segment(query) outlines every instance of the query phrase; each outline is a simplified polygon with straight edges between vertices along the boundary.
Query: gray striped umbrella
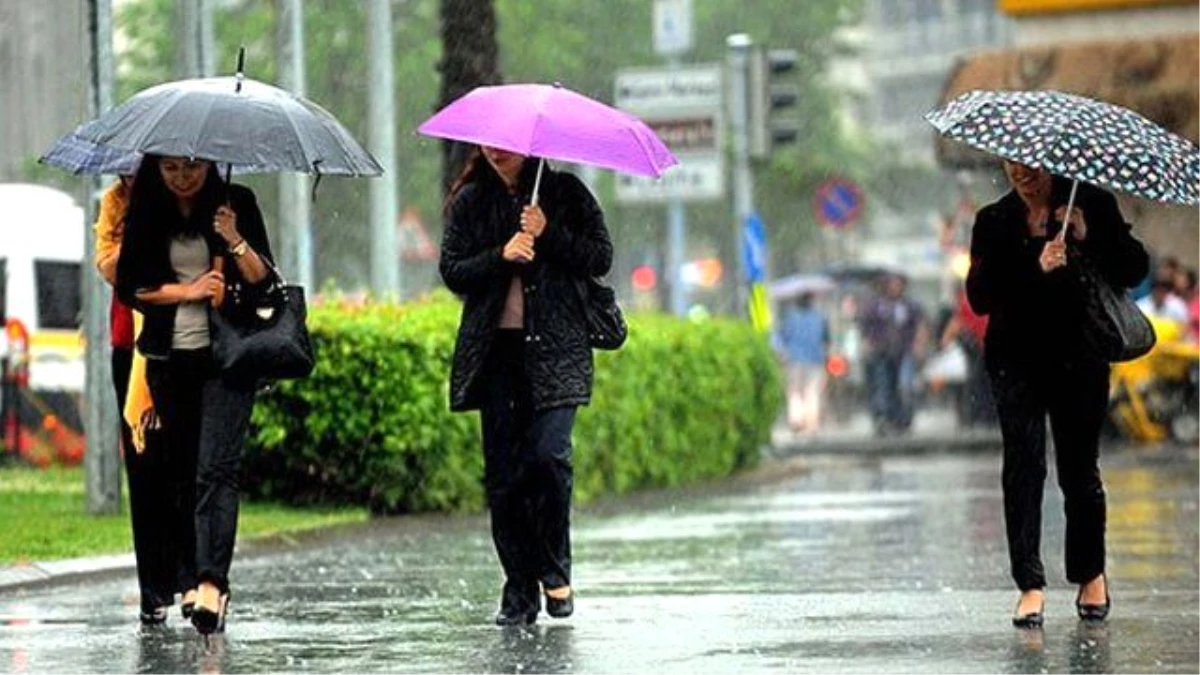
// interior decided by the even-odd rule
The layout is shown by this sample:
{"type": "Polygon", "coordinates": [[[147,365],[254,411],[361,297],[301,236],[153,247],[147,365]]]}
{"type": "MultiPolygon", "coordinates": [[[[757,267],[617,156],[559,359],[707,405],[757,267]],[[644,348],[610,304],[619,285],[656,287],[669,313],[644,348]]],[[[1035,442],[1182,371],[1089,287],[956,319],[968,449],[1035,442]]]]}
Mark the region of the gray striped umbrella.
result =
{"type": "Polygon", "coordinates": [[[1151,200],[1190,205],[1200,203],[1200,151],[1194,143],[1171,133],[1137,113],[1117,105],[1057,91],[971,91],[924,116],[943,135],[1004,158],[1068,178],[1122,191],[1151,200]]]}
{"type": "Polygon", "coordinates": [[[377,176],[383,172],[379,164],[330,113],[308,100],[272,86],[239,75],[177,81],[154,86],[136,94],[126,102],[77,129],[76,134],[81,140],[120,150],[208,160],[240,167],[255,167],[256,171],[296,171],[328,175],[377,176]]]}

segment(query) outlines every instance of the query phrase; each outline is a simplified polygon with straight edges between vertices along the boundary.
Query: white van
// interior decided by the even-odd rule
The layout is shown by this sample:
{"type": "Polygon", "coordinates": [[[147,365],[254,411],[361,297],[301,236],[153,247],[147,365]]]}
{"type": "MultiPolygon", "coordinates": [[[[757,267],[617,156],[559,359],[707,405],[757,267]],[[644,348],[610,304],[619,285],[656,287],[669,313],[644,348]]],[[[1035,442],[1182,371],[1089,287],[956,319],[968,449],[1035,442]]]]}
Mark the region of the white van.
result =
{"type": "Polygon", "coordinates": [[[70,195],[49,187],[30,184],[0,184],[0,317],[18,321],[28,330],[30,358],[29,385],[32,390],[82,394],[85,374],[84,345],[81,329],[82,313],[81,277],[85,240],[85,212],[70,195]]]}

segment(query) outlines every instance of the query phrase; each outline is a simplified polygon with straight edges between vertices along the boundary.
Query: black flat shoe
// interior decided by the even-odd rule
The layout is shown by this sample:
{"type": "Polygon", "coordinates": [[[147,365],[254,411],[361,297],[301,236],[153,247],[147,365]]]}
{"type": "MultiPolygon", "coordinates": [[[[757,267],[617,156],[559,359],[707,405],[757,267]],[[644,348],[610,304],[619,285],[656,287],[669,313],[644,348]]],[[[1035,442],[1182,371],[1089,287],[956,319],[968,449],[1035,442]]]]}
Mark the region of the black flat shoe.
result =
{"type": "Polygon", "coordinates": [[[1081,620],[1090,621],[1104,621],[1107,617],[1111,608],[1111,599],[1106,590],[1106,599],[1104,604],[1088,604],[1080,602],[1080,596],[1077,596],[1076,605],[1078,615],[1081,620]]]}
{"type": "Polygon", "coordinates": [[[1021,615],[1014,615],[1012,618],[1012,623],[1014,627],[1022,629],[1030,629],[1041,628],[1044,624],[1044,600],[1042,607],[1036,611],[1021,615]]]}
{"type": "Polygon", "coordinates": [[[496,614],[494,621],[497,626],[507,627],[510,626],[525,626],[535,624],[537,619],[538,611],[537,608],[525,611],[502,610],[496,614]]]}
{"type": "Polygon", "coordinates": [[[566,598],[555,598],[549,595],[545,595],[545,607],[547,614],[555,618],[565,618],[571,616],[574,610],[573,599],[573,591],[566,598]]]}

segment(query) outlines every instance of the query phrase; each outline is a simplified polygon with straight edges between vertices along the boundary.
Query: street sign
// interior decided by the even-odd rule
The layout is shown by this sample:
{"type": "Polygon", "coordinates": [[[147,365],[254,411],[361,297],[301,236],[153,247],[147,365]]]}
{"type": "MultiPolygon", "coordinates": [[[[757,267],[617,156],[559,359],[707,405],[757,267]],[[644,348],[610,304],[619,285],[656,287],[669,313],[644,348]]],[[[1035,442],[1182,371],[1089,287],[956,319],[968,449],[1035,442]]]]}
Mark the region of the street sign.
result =
{"type": "Polygon", "coordinates": [[[636,113],[655,110],[702,109],[706,111],[720,110],[722,97],[722,69],[720,64],[704,64],[667,68],[638,68],[622,69],[617,72],[614,102],[616,107],[636,113]]]}
{"type": "Polygon", "coordinates": [[[664,202],[674,199],[694,200],[719,199],[724,195],[725,185],[723,163],[719,155],[698,154],[677,156],[681,163],[669,169],[660,179],[617,173],[616,178],[616,197],[619,202],[626,203],[664,202]]]}
{"type": "Polygon", "coordinates": [[[862,214],[864,199],[861,188],[855,183],[845,178],[832,178],[819,185],[815,191],[812,201],[812,206],[815,218],[821,225],[837,229],[844,229],[853,225],[862,214]]]}
{"type": "Polygon", "coordinates": [[[692,35],[693,17],[691,0],[655,0],[653,9],[654,49],[657,54],[668,56],[677,56],[689,51],[692,46],[692,35]]]}
{"type": "Polygon", "coordinates": [[[616,194],[618,201],[625,203],[663,203],[678,199],[691,201],[721,199],[725,191],[724,155],[720,140],[722,103],[722,69],[718,63],[671,68],[646,68],[624,69],[617,73],[614,99],[616,105],[645,121],[680,160],[659,179],[617,175],[616,194]]]}

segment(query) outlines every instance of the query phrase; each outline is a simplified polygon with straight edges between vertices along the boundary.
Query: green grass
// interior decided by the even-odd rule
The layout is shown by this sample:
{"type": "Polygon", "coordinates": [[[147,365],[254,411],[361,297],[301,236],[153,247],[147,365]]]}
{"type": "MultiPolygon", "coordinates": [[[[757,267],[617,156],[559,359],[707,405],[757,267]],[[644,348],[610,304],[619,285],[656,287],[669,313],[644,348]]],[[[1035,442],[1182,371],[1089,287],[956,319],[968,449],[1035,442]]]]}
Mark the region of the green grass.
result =
{"type": "MultiPolygon", "coordinates": [[[[131,552],[132,548],[128,508],[128,493],[123,484],[123,506],[121,515],[93,516],[87,514],[83,470],[79,468],[48,468],[0,467],[0,565],[105,554],[131,552]]],[[[369,518],[366,508],[295,508],[276,504],[245,502],[241,504],[238,535],[240,541],[286,532],[293,532],[337,524],[363,522],[369,518]]]]}

